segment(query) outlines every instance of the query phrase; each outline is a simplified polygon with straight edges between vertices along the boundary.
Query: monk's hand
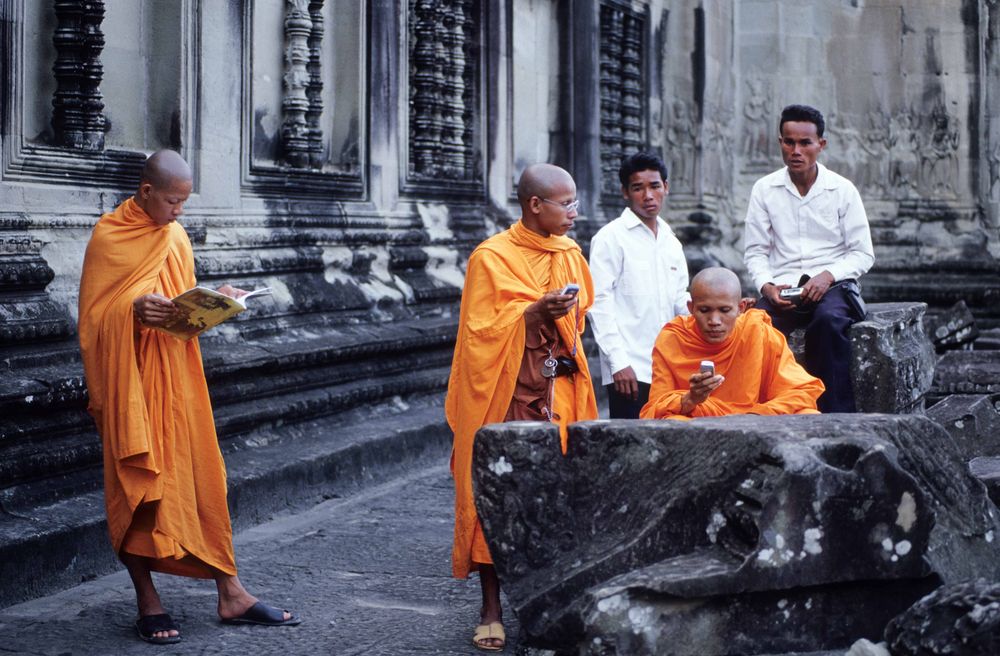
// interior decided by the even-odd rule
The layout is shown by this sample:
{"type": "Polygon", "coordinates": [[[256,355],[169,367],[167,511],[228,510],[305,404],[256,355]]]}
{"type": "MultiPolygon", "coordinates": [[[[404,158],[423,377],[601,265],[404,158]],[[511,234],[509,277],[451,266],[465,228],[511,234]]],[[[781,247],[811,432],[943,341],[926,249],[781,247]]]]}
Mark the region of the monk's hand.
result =
{"type": "Polygon", "coordinates": [[[573,307],[576,301],[576,294],[560,294],[559,291],[549,291],[535,304],[543,315],[551,319],[557,319],[567,314],[573,307]]]}
{"type": "Polygon", "coordinates": [[[806,302],[814,303],[818,303],[835,281],[833,275],[828,271],[824,271],[810,278],[802,289],[801,299],[806,302]]]}
{"type": "Polygon", "coordinates": [[[614,386],[616,393],[629,398],[633,401],[638,400],[638,380],[631,366],[628,366],[623,369],[613,374],[614,386]]]}
{"type": "Polygon", "coordinates": [[[681,407],[682,414],[690,414],[696,406],[704,402],[709,398],[710,394],[722,384],[725,379],[722,375],[714,375],[709,372],[697,372],[689,378],[690,389],[686,395],[682,398],[681,407]]]}
{"type": "Polygon", "coordinates": [[[778,285],[769,282],[764,284],[761,288],[761,295],[777,310],[788,310],[793,308],[795,304],[788,300],[781,298],[779,294],[781,290],[790,288],[790,284],[778,285]]]}
{"type": "Polygon", "coordinates": [[[175,316],[176,306],[170,299],[158,294],[149,294],[136,298],[133,302],[134,317],[142,324],[155,327],[163,325],[175,316]]]}
{"type": "Polygon", "coordinates": [[[238,299],[250,293],[249,291],[234,287],[228,284],[224,284],[215,291],[235,299],[238,299]]]}

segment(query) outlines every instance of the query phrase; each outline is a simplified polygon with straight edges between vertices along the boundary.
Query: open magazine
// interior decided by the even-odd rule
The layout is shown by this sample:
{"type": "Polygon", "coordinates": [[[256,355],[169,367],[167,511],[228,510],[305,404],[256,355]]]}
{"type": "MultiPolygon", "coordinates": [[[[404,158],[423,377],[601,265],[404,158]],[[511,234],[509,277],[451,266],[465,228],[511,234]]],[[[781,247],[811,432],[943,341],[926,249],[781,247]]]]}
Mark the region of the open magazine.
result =
{"type": "Polygon", "coordinates": [[[183,340],[188,340],[244,311],[246,307],[246,302],[250,297],[272,293],[271,288],[264,288],[252,291],[238,298],[231,297],[214,290],[203,287],[195,287],[171,299],[178,309],[176,317],[157,329],[183,340]]]}

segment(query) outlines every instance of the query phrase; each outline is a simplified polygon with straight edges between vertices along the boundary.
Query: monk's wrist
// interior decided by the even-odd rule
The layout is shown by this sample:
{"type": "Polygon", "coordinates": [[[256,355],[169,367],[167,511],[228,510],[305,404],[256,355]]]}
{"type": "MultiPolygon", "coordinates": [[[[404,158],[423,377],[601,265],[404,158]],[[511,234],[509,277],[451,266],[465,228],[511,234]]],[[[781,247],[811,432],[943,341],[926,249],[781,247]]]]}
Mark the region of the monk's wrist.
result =
{"type": "Polygon", "coordinates": [[[690,393],[686,393],[681,400],[680,408],[681,414],[686,415],[690,415],[698,404],[692,400],[690,393]]]}

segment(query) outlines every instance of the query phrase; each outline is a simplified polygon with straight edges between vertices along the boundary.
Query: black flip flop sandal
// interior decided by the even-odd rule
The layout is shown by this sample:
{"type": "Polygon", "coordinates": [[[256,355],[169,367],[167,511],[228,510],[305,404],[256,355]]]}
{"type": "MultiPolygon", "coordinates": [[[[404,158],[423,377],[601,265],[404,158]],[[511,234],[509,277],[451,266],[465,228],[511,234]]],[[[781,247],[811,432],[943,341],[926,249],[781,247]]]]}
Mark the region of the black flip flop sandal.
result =
{"type": "Polygon", "coordinates": [[[179,630],[179,626],[173,621],[168,613],[143,616],[136,620],[135,625],[136,630],[140,638],[149,643],[162,645],[179,643],[181,640],[181,635],[162,637],[155,637],[154,634],[158,632],[164,632],[172,630],[179,630]]]}

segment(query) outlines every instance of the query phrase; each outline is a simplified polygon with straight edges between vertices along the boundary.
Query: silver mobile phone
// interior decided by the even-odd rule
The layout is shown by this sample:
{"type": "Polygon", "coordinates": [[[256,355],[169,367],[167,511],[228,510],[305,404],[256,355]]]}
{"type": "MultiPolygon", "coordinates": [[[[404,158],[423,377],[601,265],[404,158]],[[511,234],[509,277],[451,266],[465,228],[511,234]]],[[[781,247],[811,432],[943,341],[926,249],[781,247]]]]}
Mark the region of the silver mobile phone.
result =
{"type": "Polygon", "coordinates": [[[574,295],[578,294],[580,288],[578,284],[574,283],[569,283],[558,293],[561,295],[574,295]]]}
{"type": "Polygon", "coordinates": [[[700,362],[700,373],[709,373],[713,376],[715,376],[715,366],[713,361],[705,360],[700,362]]]}

